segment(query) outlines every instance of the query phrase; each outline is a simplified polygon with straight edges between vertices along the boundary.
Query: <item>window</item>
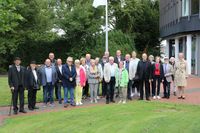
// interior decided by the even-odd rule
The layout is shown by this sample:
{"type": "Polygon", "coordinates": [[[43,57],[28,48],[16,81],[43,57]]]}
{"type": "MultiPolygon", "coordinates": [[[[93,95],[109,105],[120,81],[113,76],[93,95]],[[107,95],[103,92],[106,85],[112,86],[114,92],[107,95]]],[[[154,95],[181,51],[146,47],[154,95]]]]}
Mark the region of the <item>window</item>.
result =
{"type": "Polygon", "coordinates": [[[191,13],[194,14],[199,14],[199,0],[191,0],[191,13]]]}
{"type": "Polygon", "coordinates": [[[188,16],[189,14],[189,0],[182,0],[182,16],[188,16]]]}

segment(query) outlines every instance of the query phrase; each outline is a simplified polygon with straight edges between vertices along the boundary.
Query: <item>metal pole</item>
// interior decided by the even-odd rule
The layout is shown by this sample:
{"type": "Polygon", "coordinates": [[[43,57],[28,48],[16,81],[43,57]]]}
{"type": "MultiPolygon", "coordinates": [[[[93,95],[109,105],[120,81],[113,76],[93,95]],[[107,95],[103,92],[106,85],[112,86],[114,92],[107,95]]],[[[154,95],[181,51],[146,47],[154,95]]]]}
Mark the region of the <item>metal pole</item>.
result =
{"type": "Polygon", "coordinates": [[[106,0],[106,8],[105,6],[106,10],[106,36],[105,47],[105,51],[108,52],[108,0],[106,0]]]}

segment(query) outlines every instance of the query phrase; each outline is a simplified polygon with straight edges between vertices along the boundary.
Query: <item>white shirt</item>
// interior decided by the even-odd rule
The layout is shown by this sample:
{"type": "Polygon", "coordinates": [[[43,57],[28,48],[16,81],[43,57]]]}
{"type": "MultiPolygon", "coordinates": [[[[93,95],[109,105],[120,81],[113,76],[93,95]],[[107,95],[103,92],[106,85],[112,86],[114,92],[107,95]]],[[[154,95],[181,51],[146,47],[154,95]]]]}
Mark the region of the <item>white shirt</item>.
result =
{"type": "Polygon", "coordinates": [[[34,76],[36,83],[38,79],[37,75],[36,70],[32,70],[32,72],[34,76]]]}
{"type": "Polygon", "coordinates": [[[110,67],[111,73],[111,77],[115,77],[115,68],[114,64],[111,65],[110,63],[110,65],[111,69],[110,67]]]}
{"type": "Polygon", "coordinates": [[[61,65],[59,66],[58,67],[60,72],[62,75],[62,65],[61,65]]]}
{"type": "Polygon", "coordinates": [[[17,66],[16,64],[17,71],[20,72],[20,66],[17,66]]]}
{"type": "Polygon", "coordinates": [[[118,62],[122,61],[121,60],[121,56],[116,57],[118,58],[118,62]]]}

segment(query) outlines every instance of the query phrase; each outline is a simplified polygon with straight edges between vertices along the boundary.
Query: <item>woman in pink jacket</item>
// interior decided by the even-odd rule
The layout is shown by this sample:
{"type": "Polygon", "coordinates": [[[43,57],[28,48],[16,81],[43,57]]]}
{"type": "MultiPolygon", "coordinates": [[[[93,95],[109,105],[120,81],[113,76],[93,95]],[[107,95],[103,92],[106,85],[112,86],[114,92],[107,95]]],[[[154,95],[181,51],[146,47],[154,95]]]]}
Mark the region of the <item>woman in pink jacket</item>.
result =
{"type": "Polygon", "coordinates": [[[82,88],[85,86],[86,82],[86,73],[85,73],[83,68],[80,66],[80,62],[79,60],[75,60],[76,72],[77,73],[76,80],[76,86],[75,97],[76,105],[82,105],[83,103],[81,102],[82,98],[82,88]]]}

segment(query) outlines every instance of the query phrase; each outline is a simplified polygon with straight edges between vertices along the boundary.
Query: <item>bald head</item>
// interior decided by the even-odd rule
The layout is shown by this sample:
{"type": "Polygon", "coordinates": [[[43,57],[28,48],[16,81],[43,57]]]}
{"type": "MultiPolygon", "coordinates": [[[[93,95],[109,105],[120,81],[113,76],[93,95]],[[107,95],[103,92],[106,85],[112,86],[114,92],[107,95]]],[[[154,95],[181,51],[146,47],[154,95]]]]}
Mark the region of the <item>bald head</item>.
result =
{"type": "Polygon", "coordinates": [[[51,60],[50,59],[46,59],[45,61],[45,65],[48,67],[51,66],[51,60]]]}
{"type": "Polygon", "coordinates": [[[62,61],[59,57],[57,60],[57,64],[58,66],[62,65],[62,61]]]}
{"type": "Polygon", "coordinates": [[[147,59],[147,54],[145,53],[143,53],[142,56],[143,61],[146,61],[147,59]]]}

